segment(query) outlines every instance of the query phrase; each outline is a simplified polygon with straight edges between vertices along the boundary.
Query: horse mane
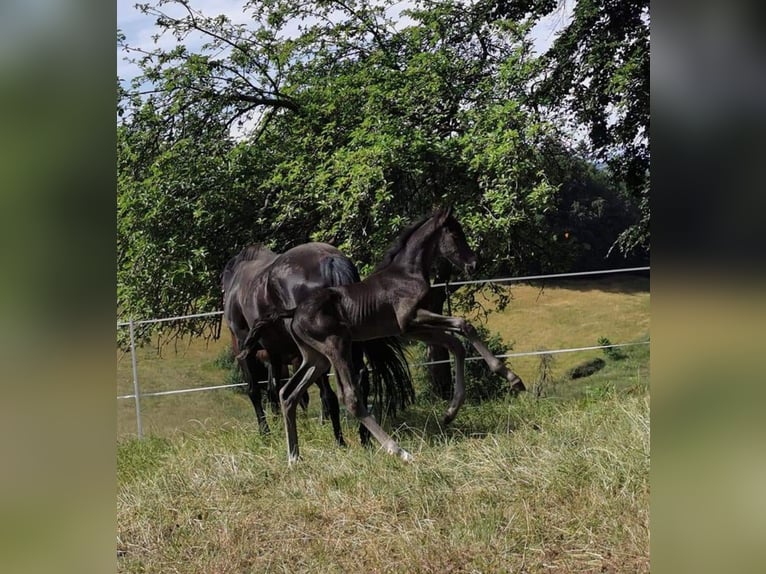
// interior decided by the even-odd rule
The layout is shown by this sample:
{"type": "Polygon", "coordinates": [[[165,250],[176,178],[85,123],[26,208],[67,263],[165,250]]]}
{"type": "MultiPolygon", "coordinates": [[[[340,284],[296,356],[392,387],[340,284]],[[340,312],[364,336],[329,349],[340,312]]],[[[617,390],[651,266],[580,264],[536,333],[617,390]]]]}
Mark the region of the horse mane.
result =
{"type": "Polygon", "coordinates": [[[221,274],[221,281],[224,292],[228,290],[228,285],[231,280],[236,269],[241,262],[257,260],[263,252],[273,253],[269,249],[262,244],[252,244],[246,246],[238,253],[227,262],[221,274]]]}
{"type": "Polygon", "coordinates": [[[246,261],[256,260],[264,250],[270,252],[272,252],[262,244],[258,243],[259,244],[252,244],[244,247],[235,257],[237,260],[237,264],[241,262],[246,261]]]}
{"type": "Polygon", "coordinates": [[[376,272],[389,265],[400,251],[404,248],[411,236],[427,221],[431,219],[435,214],[422,217],[422,218],[406,227],[392,243],[389,247],[384,255],[383,260],[374,268],[373,272],[376,272]]]}

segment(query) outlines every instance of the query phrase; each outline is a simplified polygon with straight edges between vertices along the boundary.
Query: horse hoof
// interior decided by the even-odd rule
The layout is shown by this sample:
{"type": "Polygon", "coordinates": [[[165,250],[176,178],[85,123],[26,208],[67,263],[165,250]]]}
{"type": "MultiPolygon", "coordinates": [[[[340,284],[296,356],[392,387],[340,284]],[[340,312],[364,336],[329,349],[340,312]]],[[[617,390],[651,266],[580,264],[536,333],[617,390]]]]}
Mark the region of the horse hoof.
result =
{"type": "Polygon", "coordinates": [[[393,455],[397,455],[405,462],[409,463],[414,460],[413,456],[407,451],[398,446],[394,441],[389,441],[388,445],[384,445],[384,450],[389,454],[393,455]]]}
{"type": "Polygon", "coordinates": [[[443,426],[446,426],[450,424],[455,418],[458,412],[454,411],[448,410],[443,417],[441,422],[443,426]]]}

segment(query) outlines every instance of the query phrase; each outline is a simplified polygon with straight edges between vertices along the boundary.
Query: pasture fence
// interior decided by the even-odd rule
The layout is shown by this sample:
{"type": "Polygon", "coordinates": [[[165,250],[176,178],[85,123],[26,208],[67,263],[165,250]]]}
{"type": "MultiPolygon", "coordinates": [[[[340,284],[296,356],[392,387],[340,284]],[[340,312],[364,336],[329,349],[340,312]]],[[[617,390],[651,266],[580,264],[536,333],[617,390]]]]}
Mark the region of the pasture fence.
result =
{"type": "MultiPolygon", "coordinates": [[[[149,392],[141,392],[138,374],[138,366],[135,330],[137,326],[183,320],[222,316],[224,311],[213,311],[209,312],[162,318],[121,321],[116,322],[117,329],[127,327],[129,331],[133,393],[116,396],[117,400],[126,400],[133,399],[135,405],[137,433],[138,439],[143,437],[141,410],[141,397],[157,397],[246,386],[247,383],[226,384],[202,387],[149,392]]],[[[616,269],[510,277],[459,281],[444,283],[434,283],[431,287],[445,287],[445,289],[471,284],[512,283],[539,281],[552,279],[571,278],[626,273],[633,273],[651,271],[649,266],[616,269]]],[[[613,344],[521,352],[495,355],[499,358],[508,358],[547,355],[642,345],[648,345],[651,341],[640,341],[613,344]]],[[[417,363],[411,366],[425,366],[452,362],[451,359],[417,363]]],[[[484,360],[479,355],[464,359],[468,361],[484,360]]],[[[268,381],[257,381],[262,385],[268,381]]]]}

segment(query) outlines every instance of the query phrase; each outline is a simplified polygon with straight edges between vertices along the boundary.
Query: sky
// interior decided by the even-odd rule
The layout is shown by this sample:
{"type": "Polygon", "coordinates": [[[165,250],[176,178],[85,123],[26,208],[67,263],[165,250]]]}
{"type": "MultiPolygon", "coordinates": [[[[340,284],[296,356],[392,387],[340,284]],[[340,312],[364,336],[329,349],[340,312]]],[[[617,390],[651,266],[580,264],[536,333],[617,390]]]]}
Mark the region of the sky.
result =
{"type": "MultiPolygon", "coordinates": [[[[155,17],[145,15],[135,8],[137,0],[117,0],[117,27],[126,36],[126,40],[129,45],[148,50],[154,49],[159,46],[170,47],[176,44],[175,39],[171,36],[167,35],[155,43],[152,37],[158,31],[155,25],[155,17]]],[[[191,6],[206,15],[214,15],[225,14],[233,23],[246,23],[249,19],[249,15],[241,9],[245,0],[191,0],[191,6]]],[[[128,80],[138,74],[137,66],[124,61],[125,54],[118,49],[117,73],[122,80],[128,80]]],[[[162,9],[171,15],[179,15],[186,14],[181,7],[168,4],[162,9]]]]}
{"type": "MultiPolygon", "coordinates": [[[[149,50],[158,46],[171,47],[176,43],[172,36],[167,36],[160,39],[159,44],[155,44],[151,36],[157,32],[154,22],[154,17],[142,15],[135,7],[136,0],[117,0],[117,26],[125,36],[129,45],[149,50]]],[[[555,38],[555,33],[567,23],[571,15],[575,0],[566,0],[561,10],[541,20],[532,32],[535,49],[539,52],[546,50],[555,38]]],[[[250,17],[242,8],[245,0],[191,0],[192,7],[207,15],[225,14],[235,23],[247,23],[250,17]]],[[[138,70],[136,66],[125,61],[125,54],[118,49],[117,74],[125,83],[138,74],[138,70]]],[[[163,8],[172,15],[184,13],[182,8],[171,5],[167,5],[163,8]]],[[[401,2],[393,8],[400,11],[407,7],[408,2],[401,2]]]]}

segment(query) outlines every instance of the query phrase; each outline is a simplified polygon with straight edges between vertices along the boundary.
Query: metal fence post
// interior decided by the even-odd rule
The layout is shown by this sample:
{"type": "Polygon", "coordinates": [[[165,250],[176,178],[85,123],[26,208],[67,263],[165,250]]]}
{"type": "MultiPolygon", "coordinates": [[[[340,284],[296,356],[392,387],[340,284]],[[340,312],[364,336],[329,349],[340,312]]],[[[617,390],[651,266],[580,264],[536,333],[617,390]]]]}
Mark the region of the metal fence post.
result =
{"type": "Polygon", "coordinates": [[[137,361],[133,319],[131,318],[129,322],[129,326],[133,380],[133,386],[135,401],[135,405],[137,424],[137,432],[139,440],[143,437],[140,404],[140,391],[137,368],[137,361]]]}

